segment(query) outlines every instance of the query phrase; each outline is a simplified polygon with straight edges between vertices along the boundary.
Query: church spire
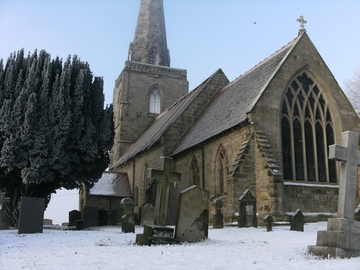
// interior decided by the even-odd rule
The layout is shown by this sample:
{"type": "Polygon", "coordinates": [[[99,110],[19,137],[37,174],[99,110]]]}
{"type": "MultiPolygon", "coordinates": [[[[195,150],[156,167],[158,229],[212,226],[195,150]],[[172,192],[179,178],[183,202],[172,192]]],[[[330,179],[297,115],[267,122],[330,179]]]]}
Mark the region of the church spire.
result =
{"type": "Polygon", "coordinates": [[[163,4],[163,0],[141,0],[134,40],[130,45],[128,60],[135,62],[138,62],[170,67],[170,55],[167,46],[165,23],[163,4]]]}

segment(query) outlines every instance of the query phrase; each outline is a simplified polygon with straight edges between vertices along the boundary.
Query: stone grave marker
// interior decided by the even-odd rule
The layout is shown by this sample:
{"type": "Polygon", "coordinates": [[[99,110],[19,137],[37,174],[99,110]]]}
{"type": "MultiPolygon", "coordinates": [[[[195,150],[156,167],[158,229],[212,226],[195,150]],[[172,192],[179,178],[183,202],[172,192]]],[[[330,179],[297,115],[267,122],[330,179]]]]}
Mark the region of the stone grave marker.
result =
{"type": "Polygon", "coordinates": [[[43,225],[53,225],[53,220],[51,219],[44,219],[43,221],[43,225]]]}
{"type": "Polygon", "coordinates": [[[252,194],[248,188],[239,199],[239,210],[238,227],[257,227],[257,218],[256,211],[257,213],[256,206],[256,200],[254,196],[252,194]]]}
{"type": "Polygon", "coordinates": [[[98,225],[98,207],[92,206],[84,206],[83,210],[82,219],[82,229],[88,228],[91,227],[97,227],[98,225]]]}
{"type": "Polygon", "coordinates": [[[124,198],[125,199],[122,199],[120,205],[124,208],[125,212],[121,219],[122,232],[127,233],[134,233],[135,231],[135,220],[133,214],[134,203],[132,199],[130,198],[124,198]]]}
{"type": "Polygon", "coordinates": [[[168,205],[170,189],[170,180],[177,181],[181,181],[181,173],[177,172],[173,172],[171,169],[172,163],[172,157],[161,157],[161,169],[157,169],[149,168],[148,171],[148,178],[153,179],[157,179],[158,183],[157,184],[157,188],[155,208],[155,217],[154,224],[161,226],[166,226],[166,220],[168,209],[168,205]]]}
{"type": "Polygon", "coordinates": [[[298,208],[292,216],[290,216],[290,230],[295,231],[299,231],[303,232],[304,230],[304,216],[299,208],[298,208]]]}
{"type": "Polygon", "coordinates": [[[271,232],[272,230],[273,223],[273,219],[272,216],[268,215],[267,214],[264,218],[264,221],[266,225],[267,231],[267,232],[271,232]]]}
{"type": "Polygon", "coordinates": [[[333,145],[329,146],[329,159],[335,160],[340,162],[340,179],[339,188],[338,209],[337,218],[328,219],[327,230],[322,231],[318,231],[316,245],[308,246],[308,252],[318,256],[325,257],[343,258],[360,256],[360,222],[354,219],[354,212],[356,197],[357,174],[360,158],[360,154],[358,151],[358,140],[359,134],[351,131],[342,132],[342,145],[333,145]]]}
{"type": "Polygon", "coordinates": [[[69,211],[69,221],[68,226],[76,226],[76,222],[77,220],[81,220],[81,212],[77,210],[71,210],[73,211],[69,211]]]}
{"type": "Polygon", "coordinates": [[[9,202],[9,198],[4,196],[6,195],[3,193],[1,193],[0,196],[0,230],[4,230],[9,229],[10,223],[10,219],[7,212],[7,206],[9,202]]]}
{"type": "Polygon", "coordinates": [[[21,197],[20,212],[19,219],[18,234],[35,233],[43,233],[43,225],[45,206],[45,199],[43,198],[25,197],[21,197]]]}
{"type": "Polygon", "coordinates": [[[213,228],[223,228],[224,223],[223,220],[223,215],[221,211],[223,204],[222,200],[218,199],[215,199],[213,203],[215,210],[215,214],[213,216],[213,228]]]}
{"type": "Polygon", "coordinates": [[[208,231],[209,209],[208,211],[209,203],[209,191],[208,191],[194,185],[180,192],[177,218],[177,222],[175,232],[175,238],[180,242],[196,242],[201,241],[208,238],[208,231]]]}
{"type": "Polygon", "coordinates": [[[98,217],[99,221],[98,226],[107,226],[108,224],[108,213],[107,211],[103,209],[99,209],[98,212],[98,217]]]}
{"type": "Polygon", "coordinates": [[[171,169],[172,163],[172,157],[161,157],[161,169],[148,168],[148,176],[151,180],[155,179],[157,182],[157,187],[155,207],[154,220],[154,225],[144,224],[144,234],[136,234],[136,243],[139,245],[164,244],[171,244],[178,243],[176,239],[173,237],[173,233],[174,229],[166,226],[167,214],[168,210],[170,187],[170,181],[181,181],[181,173],[177,172],[173,172],[171,169]]]}
{"type": "Polygon", "coordinates": [[[155,209],[155,208],[152,204],[148,203],[146,204],[144,204],[141,208],[141,226],[148,225],[154,225],[155,209]]]}

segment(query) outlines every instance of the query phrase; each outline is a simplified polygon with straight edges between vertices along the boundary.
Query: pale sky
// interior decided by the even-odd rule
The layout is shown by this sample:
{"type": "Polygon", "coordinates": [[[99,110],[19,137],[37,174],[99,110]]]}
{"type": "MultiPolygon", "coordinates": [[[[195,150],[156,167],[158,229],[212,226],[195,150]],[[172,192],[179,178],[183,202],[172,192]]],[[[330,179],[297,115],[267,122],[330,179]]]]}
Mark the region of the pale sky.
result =
{"type": "MultiPolygon", "coordinates": [[[[182,0],[164,0],[164,4],[168,46],[171,57],[171,66],[188,70],[189,91],[193,89],[219,68],[222,68],[230,82],[295,38],[298,34],[299,24],[296,20],[302,14],[307,22],[305,27],[311,39],[341,87],[346,79],[352,78],[354,72],[360,65],[360,0],[182,0]]],[[[129,43],[133,40],[140,1],[141,0],[0,0],[0,58],[7,59],[11,52],[24,48],[26,53],[44,49],[54,57],[58,56],[65,59],[70,55],[77,54],[81,60],[89,62],[94,75],[104,77],[104,91],[107,104],[112,103],[114,83],[124,66],[128,54],[129,43]]],[[[77,203],[72,209],[77,209],[77,203]]]]}

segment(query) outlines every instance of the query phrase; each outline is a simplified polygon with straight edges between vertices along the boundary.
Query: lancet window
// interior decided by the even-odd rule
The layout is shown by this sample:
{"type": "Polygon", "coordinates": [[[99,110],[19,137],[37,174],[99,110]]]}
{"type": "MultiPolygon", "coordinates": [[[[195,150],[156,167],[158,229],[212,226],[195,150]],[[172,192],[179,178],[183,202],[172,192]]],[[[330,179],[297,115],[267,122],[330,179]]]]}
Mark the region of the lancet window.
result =
{"type": "Polygon", "coordinates": [[[156,88],[154,88],[150,90],[149,95],[149,113],[155,113],[159,114],[160,112],[161,102],[161,98],[159,90],[156,88]]]}

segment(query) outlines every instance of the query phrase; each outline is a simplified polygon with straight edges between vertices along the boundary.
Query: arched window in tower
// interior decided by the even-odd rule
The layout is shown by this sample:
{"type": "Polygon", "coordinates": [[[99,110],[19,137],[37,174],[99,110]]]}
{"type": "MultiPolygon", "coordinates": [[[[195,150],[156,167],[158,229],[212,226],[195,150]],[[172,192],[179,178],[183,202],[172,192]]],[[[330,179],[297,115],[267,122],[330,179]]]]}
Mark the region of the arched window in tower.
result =
{"type": "Polygon", "coordinates": [[[216,188],[219,195],[227,192],[227,178],[229,165],[228,167],[228,161],[226,151],[222,145],[219,149],[217,157],[216,166],[217,164],[217,174],[216,172],[217,181],[216,188]]]}
{"type": "Polygon", "coordinates": [[[199,187],[201,187],[200,178],[200,170],[198,164],[198,162],[195,156],[193,156],[190,166],[190,185],[195,185],[199,187]]]}
{"type": "Polygon", "coordinates": [[[149,93],[149,113],[155,113],[159,114],[160,112],[161,98],[159,90],[157,88],[153,88],[149,93]]]}
{"type": "Polygon", "coordinates": [[[283,172],[284,180],[290,180],[314,182],[325,183],[323,182],[336,183],[336,167],[335,162],[328,160],[328,146],[334,143],[334,136],[333,125],[330,110],[321,90],[317,84],[310,77],[306,72],[301,72],[289,85],[282,101],[282,118],[281,122],[282,144],[283,172]]]}

